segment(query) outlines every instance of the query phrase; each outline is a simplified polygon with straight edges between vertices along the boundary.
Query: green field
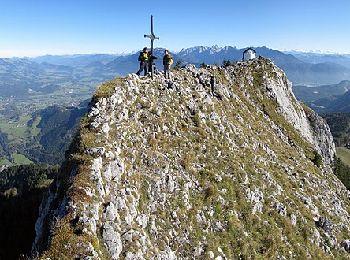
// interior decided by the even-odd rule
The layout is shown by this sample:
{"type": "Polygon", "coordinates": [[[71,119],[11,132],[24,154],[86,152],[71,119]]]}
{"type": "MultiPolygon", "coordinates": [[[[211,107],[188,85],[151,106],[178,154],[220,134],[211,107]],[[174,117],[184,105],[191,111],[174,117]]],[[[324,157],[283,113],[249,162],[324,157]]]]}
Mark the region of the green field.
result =
{"type": "Polygon", "coordinates": [[[336,149],[337,153],[337,157],[338,157],[346,164],[350,166],[350,150],[344,147],[337,147],[336,149]]]}
{"type": "Polygon", "coordinates": [[[31,161],[23,155],[22,154],[14,153],[13,155],[12,153],[13,163],[16,165],[26,165],[34,163],[31,161]]]}
{"type": "Polygon", "coordinates": [[[10,120],[2,118],[0,120],[0,131],[6,134],[8,139],[8,143],[9,147],[11,147],[9,152],[13,154],[8,157],[3,154],[0,157],[0,165],[25,165],[33,163],[25,156],[15,151],[19,150],[15,147],[19,147],[25,143],[29,142],[32,137],[36,136],[40,133],[40,129],[37,127],[40,121],[40,117],[36,118],[33,123],[31,127],[28,127],[27,123],[32,117],[28,115],[23,115],[17,120],[10,120]]]}
{"type": "MultiPolygon", "coordinates": [[[[31,117],[28,115],[24,115],[23,117],[22,115],[18,121],[7,120],[5,119],[0,120],[0,131],[7,134],[10,142],[23,142],[27,140],[29,138],[30,134],[28,131],[27,123],[31,117]]],[[[33,129],[34,133],[37,129],[33,129]]]]}
{"type": "Polygon", "coordinates": [[[32,124],[32,127],[30,129],[31,135],[34,136],[38,136],[40,132],[40,128],[36,127],[39,125],[41,118],[39,115],[38,118],[37,116],[32,124]]]}
{"type": "Polygon", "coordinates": [[[0,158],[0,166],[3,165],[11,165],[9,166],[16,165],[26,165],[34,163],[25,156],[21,154],[17,153],[14,153],[10,156],[12,157],[11,160],[10,160],[6,158],[0,158]]]}

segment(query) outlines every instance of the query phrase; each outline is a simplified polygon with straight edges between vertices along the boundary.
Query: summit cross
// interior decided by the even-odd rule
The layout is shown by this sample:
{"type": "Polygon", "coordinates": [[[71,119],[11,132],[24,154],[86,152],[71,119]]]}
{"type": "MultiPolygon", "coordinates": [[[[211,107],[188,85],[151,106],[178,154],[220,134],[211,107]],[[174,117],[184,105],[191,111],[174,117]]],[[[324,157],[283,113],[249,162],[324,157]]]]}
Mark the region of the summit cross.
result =
{"type": "Polygon", "coordinates": [[[149,38],[151,41],[151,51],[150,60],[151,74],[153,80],[154,69],[154,65],[153,61],[154,59],[153,52],[154,40],[159,40],[159,37],[156,37],[153,30],[153,15],[151,15],[151,34],[149,35],[144,35],[144,38],[149,38]]]}

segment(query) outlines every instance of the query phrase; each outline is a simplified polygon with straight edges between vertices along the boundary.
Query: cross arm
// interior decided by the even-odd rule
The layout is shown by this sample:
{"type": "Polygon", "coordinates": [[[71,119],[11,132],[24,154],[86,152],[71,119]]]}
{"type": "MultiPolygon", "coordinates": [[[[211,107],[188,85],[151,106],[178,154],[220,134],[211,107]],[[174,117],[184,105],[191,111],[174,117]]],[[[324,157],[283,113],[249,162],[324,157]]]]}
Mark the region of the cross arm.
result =
{"type": "Polygon", "coordinates": [[[144,38],[151,38],[149,39],[153,40],[157,39],[158,41],[159,37],[157,37],[154,35],[144,35],[144,38]]]}

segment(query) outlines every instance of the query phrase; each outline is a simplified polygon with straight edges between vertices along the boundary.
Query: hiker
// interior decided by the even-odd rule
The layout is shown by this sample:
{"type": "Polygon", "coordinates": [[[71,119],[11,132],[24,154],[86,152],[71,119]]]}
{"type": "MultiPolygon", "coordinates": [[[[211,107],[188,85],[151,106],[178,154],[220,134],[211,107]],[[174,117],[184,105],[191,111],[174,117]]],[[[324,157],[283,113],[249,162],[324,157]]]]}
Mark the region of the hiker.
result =
{"type": "Polygon", "coordinates": [[[166,79],[171,79],[170,72],[170,68],[173,63],[173,58],[167,49],[166,51],[165,49],[163,59],[164,71],[164,75],[166,79]]]}
{"type": "Polygon", "coordinates": [[[211,91],[212,95],[214,95],[215,87],[214,89],[215,85],[215,78],[212,74],[210,77],[210,81],[211,91]]]}
{"type": "Polygon", "coordinates": [[[148,65],[149,55],[147,47],[144,47],[138,58],[138,61],[140,61],[140,68],[137,72],[137,73],[135,74],[140,75],[141,72],[144,71],[144,76],[147,76],[148,72],[148,65]]]}

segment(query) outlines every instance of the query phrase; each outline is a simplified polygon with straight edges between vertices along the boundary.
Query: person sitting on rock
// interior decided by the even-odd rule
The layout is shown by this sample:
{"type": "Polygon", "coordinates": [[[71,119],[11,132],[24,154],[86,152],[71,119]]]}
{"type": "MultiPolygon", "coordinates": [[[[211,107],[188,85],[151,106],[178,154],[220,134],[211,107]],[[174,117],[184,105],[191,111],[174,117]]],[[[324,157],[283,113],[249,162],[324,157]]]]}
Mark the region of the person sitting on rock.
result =
{"type": "Polygon", "coordinates": [[[166,79],[171,79],[170,72],[170,68],[173,63],[173,58],[169,52],[170,51],[166,50],[164,52],[165,54],[163,58],[164,71],[164,75],[166,79]]]}
{"type": "Polygon", "coordinates": [[[142,52],[140,52],[140,54],[138,58],[138,60],[140,63],[140,67],[136,74],[139,75],[140,75],[141,72],[144,71],[144,76],[147,76],[148,72],[148,65],[149,55],[147,47],[144,47],[142,52]]]}

